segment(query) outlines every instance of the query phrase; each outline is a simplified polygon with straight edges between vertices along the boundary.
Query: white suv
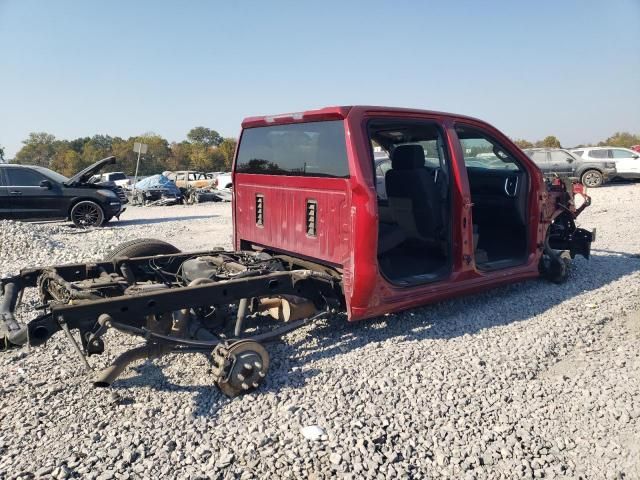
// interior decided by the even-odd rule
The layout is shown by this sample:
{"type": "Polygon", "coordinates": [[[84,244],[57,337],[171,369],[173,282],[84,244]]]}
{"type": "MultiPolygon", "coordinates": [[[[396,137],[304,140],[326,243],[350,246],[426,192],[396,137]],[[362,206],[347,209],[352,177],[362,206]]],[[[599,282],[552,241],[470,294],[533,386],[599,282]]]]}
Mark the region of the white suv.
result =
{"type": "Polygon", "coordinates": [[[616,167],[616,176],[621,178],[634,179],[640,178],[640,154],[630,149],[619,147],[584,147],[586,148],[572,149],[571,152],[575,155],[581,157],[586,160],[603,160],[607,159],[614,162],[616,167]]]}

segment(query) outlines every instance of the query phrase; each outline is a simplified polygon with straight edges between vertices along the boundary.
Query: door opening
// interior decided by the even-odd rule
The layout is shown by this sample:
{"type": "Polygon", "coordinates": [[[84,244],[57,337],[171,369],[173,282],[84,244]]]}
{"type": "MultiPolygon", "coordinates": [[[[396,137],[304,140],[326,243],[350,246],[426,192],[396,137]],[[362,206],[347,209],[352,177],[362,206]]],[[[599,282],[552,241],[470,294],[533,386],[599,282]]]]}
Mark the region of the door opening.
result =
{"type": "Polygon", "coordinates": [[[433,122],[395,119],[391,120],[374,120],[369,123],[369,133],[374,152],[378,213],[378,261],[382,274],[392,283],[407,285],[430,282],[447,276],[451,269],[451,180],[449,155],[440,126],[433,122]]]}
{"type": "Polygon", "coordinates": [[[527,228],[528,222],[527,197],[529,189],[529,177],[526,170],[515,157],[489,136],[474,128],[457,125],[456,132],[460,141],[468,176],[471,196],[475,257],[476,265],[482,270],[491,270],[510,267],[524,263],[528,253],[527,228]]]}

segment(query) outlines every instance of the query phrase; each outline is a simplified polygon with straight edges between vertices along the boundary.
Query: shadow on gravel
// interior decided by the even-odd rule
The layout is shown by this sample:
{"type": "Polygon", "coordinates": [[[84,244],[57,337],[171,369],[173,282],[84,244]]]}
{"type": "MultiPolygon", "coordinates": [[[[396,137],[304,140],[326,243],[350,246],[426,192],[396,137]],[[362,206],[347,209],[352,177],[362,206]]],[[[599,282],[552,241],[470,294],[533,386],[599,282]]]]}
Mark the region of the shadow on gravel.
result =
{"type": "MultiPolygon", "coordinates": [[[[147,361],[133,368],[137,375],[127,378],[117,380],[109,389],[117,392],[120,397],[118,404],[123,405],[129,405],[135,403],[134,397],[130,395],[132,388],[148,387],[154,390],[165,392],[184,392],[193,394],[194,409],[192,413],[193,417],[208,417],[215,416],[219,410],[228,404],[231,400],[223,395],[213,383],[180,385],[172,382],[164,373],[163,366],[154,361],[147,361]]],[[[285,366],[280,365],[277,358],[272,362],[269,373],[265,382],[255,394],[258,395],[267,391],[277,392],[284,386],[292,387],[292,377],[285,366]]],[[[317,374],[318,370],[304,370],[304,375],[298,375],[299,386],[304,385],[305,380],[317,374]]],[[[200,376],[207,378],[204,370],[200,376]]],[[[163,363],[171,362],[166,358],[163,363]]]]}
{"type": "Polygon", "coordinates": [[[194,416],[210,416],[215,415],[220,408],[227,404],[227,399],[217,389],[213,383],[202,385],[180,385],[171,382],[164,372],[162,366],[156,363],[158,361],[146,361],[133,369],[139,374],[133,377],[117,380],[110,388],[117,391],[121,396],[120,404],[125,404],[132,400],[128,395],[131,388],[149,387],[155,390],[166,392],[185,392],[195,394],[193,401],[195,405],[194,416]]]}
{"type": "MultiPolygon", "coordinates": [[[[640,256],[621,252],[602,254],[598,252],[588,261],[580,258],[575,260],[569,281],[559,286],[543,280],[532,280],[492,289],[482,293],[449,300],[402,312],[360,322],[349,324],[344,316],[336,316],[318,325],[309,332],[309,336],[318,340],[311,345],[305,340],[292,343],[281,343],[275,349],[279,357],[289,358],[298,366],[358,349],[372,342],[382,342],[395,339],[399,341],[420,341],[432,339],[450,339],[492,328],[530,319],[573,297],[594,291],[629,274],[640,271],[640,256]]],[[[271,386],[277,388],[292,385],[286,380],[280,384],[271,386]]],[[[598,303],[596,297],[589,303],[598,303]]]]}
{"type": "MultiPolygon", "coordinates": [[[[299,388],[319,373],[318,369],[304,367],[308,363],[351,352],[373,342],[450,339],[492,328],[530,319],[575,296],[591,292],[634,272],[640,271],[640,259],[638,255],[618,252],[603,255],[604,250],[594,253],[589,261],[576,259],[569,281],[559,286],[543,280],[533,280],[492,289],[482,293],[454,299],[398,313],[350,324],[344,315],[335,315],[308,328],[306,337],[291,343],[281,342],[267,345],[271,358],[271,365],[265,382],[255,394],[259,395],[268,392],[276,393],[285,388],[299,388]]],[[[140,375],[117,381],[113,387],[117,390],[145,386],[164,391],[183,391],[196,393],[194,416],[211,416],[230,402],[212,384],[200,385],[175,385],[165,376],[160,367],[151,362],[147,362],[137,369],[140,375]]],[[[597,303],[597,297],[590,303],[597,303]]]]}
{"type": "Polygon", "coordinates": [[[601,187],[598,188],[610,187],[627,186],[635,184],[640,183],[637,179],[625,179],[618,177],[613,180],[605,184],[601,187]]]}

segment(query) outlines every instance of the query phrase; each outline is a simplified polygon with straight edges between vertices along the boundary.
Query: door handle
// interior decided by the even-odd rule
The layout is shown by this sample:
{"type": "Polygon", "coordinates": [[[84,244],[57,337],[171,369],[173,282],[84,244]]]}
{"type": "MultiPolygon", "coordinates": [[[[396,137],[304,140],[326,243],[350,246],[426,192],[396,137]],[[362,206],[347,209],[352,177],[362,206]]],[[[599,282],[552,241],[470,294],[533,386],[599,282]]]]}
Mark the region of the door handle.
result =
{"type": "Polygon", "coordinates": [[[22,195],[22,191],[10,191],[9,194],[12,195],[22,195]]]}

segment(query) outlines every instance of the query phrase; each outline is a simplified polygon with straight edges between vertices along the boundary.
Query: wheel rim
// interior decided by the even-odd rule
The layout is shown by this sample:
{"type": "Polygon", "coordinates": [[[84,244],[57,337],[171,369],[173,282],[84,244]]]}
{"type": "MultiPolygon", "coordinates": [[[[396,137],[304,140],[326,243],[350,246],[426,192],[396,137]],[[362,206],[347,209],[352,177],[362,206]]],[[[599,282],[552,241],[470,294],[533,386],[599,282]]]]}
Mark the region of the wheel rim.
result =
{"type": "Polygon", "coordinates": [[[80,205],[74,209],[73,217],[74,223],[84,228],[95,225],[98,221],[100,216],[98,211],[96,207],[90,204],[83,204],[85,205],[80,205]]]}
{"type": "Polygon", "coordinates": [[[599,173],[595,172],[589,172],[584,175],[583,182],[586,186],[594,187],[595,186],[599,186],[601,182],[601,177],[599,173]]]}

